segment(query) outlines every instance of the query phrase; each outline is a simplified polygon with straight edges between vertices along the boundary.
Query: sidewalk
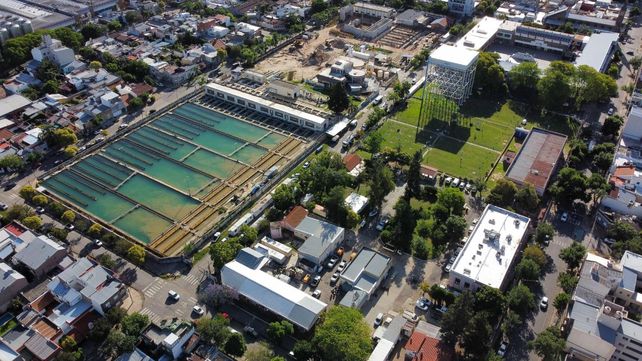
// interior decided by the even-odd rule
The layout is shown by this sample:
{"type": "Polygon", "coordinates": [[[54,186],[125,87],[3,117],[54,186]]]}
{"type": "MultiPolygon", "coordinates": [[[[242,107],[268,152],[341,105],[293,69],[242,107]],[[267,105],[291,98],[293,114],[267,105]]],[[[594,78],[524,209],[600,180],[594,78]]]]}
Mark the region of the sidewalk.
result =
{"type": "Polygon", "coordinates": [[[144,295],[137,290],[131,287],[127,287],[127,294],[123,301],[122,308],[126,310],[129,315],[135,312],[139,312],[143,307],[144,299],[144,295]]]}

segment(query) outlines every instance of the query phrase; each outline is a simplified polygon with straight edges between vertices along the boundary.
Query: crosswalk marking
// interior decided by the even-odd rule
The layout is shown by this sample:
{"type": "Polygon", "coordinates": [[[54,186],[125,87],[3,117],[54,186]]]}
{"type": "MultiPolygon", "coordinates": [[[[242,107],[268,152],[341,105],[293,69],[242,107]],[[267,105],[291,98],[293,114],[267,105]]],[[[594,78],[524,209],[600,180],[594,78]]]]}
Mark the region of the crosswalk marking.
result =
{"type": "Polygon", "coordinates": [[[175,312],[177,315],[182,316],[184,314],[183,310],[179,309],[178,308],[175,312]]]}
{"type": "Polygon", "coordinates": [[[197,286],[201,281],[199,276],[191,274],[188,274],[185,278],[186,281],[190,284],[194,286],[197,286]]]}
{"type": "Polygon", "coordinates": [[[140,314],[148,316],[151,322],[155,323],[159,323],[159,322],[161,319],[158,315],[149,309],[145,307],[140,312],[140,314]]]}
{"type": "Polygon", "coordinates": [[[146,287],[143,292],[144,292],[145,296],[149,297],[153,297],[159,290],[163,288],[163,287],[166,282],[162,279],[158,279],[158,280],[146,287]]]}
{"type": "Polygon", "coordinates": [[[193,297],[189,297],[189,299],[188,299],[190,303],[197,303],[198,301],[197,299],[193,297]]]}

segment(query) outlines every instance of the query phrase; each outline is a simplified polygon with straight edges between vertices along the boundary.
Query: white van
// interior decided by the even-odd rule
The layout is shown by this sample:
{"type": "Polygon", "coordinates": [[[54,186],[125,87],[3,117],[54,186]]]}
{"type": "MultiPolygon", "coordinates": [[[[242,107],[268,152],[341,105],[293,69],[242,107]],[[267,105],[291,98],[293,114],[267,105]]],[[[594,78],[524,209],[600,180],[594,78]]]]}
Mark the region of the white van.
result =
{"type": "Polygon", "coordinates": [[[375,105],[378,105],[383,99],[383,95],[378,95],[373,101],[372,103],[375,105]]]}

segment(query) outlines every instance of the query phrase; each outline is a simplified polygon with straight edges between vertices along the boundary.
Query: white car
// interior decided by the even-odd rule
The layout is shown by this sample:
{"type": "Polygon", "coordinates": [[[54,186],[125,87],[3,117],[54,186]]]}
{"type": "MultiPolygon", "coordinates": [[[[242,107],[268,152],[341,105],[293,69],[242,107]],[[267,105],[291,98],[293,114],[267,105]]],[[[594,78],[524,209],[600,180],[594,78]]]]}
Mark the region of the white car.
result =
{"type": "Polygon", "coordinates": [[[445,185],[447,186],[451,183],[453,179],[451,177],[447,177],[445,180],[445,185]]]}
{"type": "Polygon", "coordinates": [[[176,292],[172,290],[168,291],[168,296],[172,299],[176,301],[178,301],[180,299],[180,295],[176,292]]]}
{"type": "Polygon", "coordinates": [[[338,257],[334,256],[332,256],[326,265],[327,267],[327,268],[331,269],[335,267],[339,259],[338,257]]]}
{"type": "Polygon", "coordinates": [[[566,222],[568,219],[568,214],[567,212],[563,212],[560,218],[560,219],[562,222],[566,222]]]}
{"type": "Polygon", "coordinates": [[[333,285],[338,281],[340,276],[340,272],[336,271],[331,277],[330,282],[331,285],[333,285]]]}
{"type": "Polygon", "coordinates": [[[10,207],[6,204],[2,203],[0,203],[0,210],[4,211],[8,209],[10,207]]]}
{"type": "Polygon", "coordinates": [[[381,313],[378,313],[376,317],[374,322],[374,326],[376,327],[380,326],[383,320],[383,318],[384,314],[380,312],[381,313]]]}
{"type": "Polygon", "coordinates": [[[313,292],[312,297],[319,299],[321,295],[322,291],[317,289],[313,292]]]}
{"type": "Polygon", "coordinates": [[[337,271],[338,272],[342,272],[345,268],[347,264],[347,262],[345,261],[341,261],[338,266],[337,271]]]}
{"type": "Polygon", "coordinates": [[[379,210],[377,208],[373,208],[368,214],[368,217],[374,217],[378,214],[379,210]]]}
{"type": "Polygon", "coordinates": [[[95,246],[99,248],[103,246],[103,245],[102,241],[98,239],[94,239],[93,242],[95,246]]]}
{"type": "Polygon", "coordinates": [[[423,311],[428,311],[430,305],[430,301],[422,297],[416,301],[415,307],[423,311]]]}
{"type": "Polygon", "coordinates": [[[389,221],[390,220],[386,217],[383,217],[378,223],[375,228],[376,228],[377,231],[383,231],[383,230],[389,221]]]}
{"type": "Polygon", "coordinates": [[[540,305],[539,305],[542,310],[546,311],[546,310],[548,307],[548,301],[549,303],[548,297],[545,296],[541,298],[540,305]]]}
{"type": "Polygon", "coordinates": [[[453,180],[451,184],[454,187],[458,187],[460,182],[461,181],[457,178],[453,179],[453,180]]]}
{"type": "Polygon", "coordinates": [[[508,347],[508,343],[506,341],[502,341],[499,348],[497,352],[498,355],[504,357],[506,353],[508,347]]]}
{"type": "Polygon", "coordinates": [[[192,310],[194,314],[199,315],[197,316],[201,316],[205,313],[204,312],[203,308],[197,305],[195,305],[192,310]]]}

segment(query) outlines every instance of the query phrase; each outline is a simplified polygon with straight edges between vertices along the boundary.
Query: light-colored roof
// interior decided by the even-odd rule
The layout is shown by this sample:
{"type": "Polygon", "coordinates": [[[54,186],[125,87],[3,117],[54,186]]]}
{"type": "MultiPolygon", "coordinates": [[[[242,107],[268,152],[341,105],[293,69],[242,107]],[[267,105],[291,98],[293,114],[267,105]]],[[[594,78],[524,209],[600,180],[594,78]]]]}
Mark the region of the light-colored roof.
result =
{"type": "Polygon", "coordinates": [[[41,235],[28,244],[24,249],[14,255],[14,260],[18,261],[33,270],[38,270],[52,257],[59,255],[60,259],[62,259],[64,253],[66,253],[65,248],[44,235],[41,235]]]}
{"type": "Polygon", "coordinates": [[[307,234],[308,236],[304,243],[299,248],[297,252],[317,258],[322,256],[328,248],[333,246],[336,244],[336,240],[342,232],[343,228],[327,222],[307,216],[296,226],[296,231],[307,234]]]}
{"type": "Polygon", "coordinates": [[[480,51],[484,49],[494,37],[504,21],[492,17],[486,16],[481,20],[467,33],[458,41],[456,42],[456,46],[473,50],[480,51]]]}
{"type": "Polygon", "coordinates": [[[358,214],[363,210],[368,203],[368,197],[363,196],[355,192],[353,192],[347,196],[345,200],[346,205],[354,212],[358,214]]]}
{"type": "Polygon", "coordinates": [[[31,100],[23,96],[18,94],[14,94],[0,100],[0,117],[18,110],[31,104],[31,100]]]}
{"type": "Polygon", "coordinates": [[[630,251],[625,251],[620,262],[622,267],[628,268],[642,274],[642,256],[637,254],[630,251]]]}
{"type": "Polygon", "coordinates": [[[282,104],[278,103],[238,90],[216,83],[210,83],[205,86],[213,90],[218,91],[253,102],[298,118],[318,124],[323,124],[327,121],[325,118],[301,111],[282,104]]]}
{"type": "Polygon", "coordinates": [[[320,314],[328,306],[310,295],[260,270],[252,269],[234,260],[226,264],[221,271],[221,280],[222,284],[232,287],[245,297],[255,303],[264,307],[274,313],[307,330],[311,329],[320,314]]]}
{"type": "Polygon", "coordinates": [[[467,69],[470,66],[478,59],[478,52],[466,48],[443,44],[430,54],[429,63],[433,63],[442,66],[463,70],[467,69]]]}
{"type": "Polygon", "coordinates": [[[350,283],[353,287],[369,293],[374,292],[374,287],[380,279],[384,277],[390,262],[390,258],[373,250],[368,248],[363,248],[352,262],[348,264],[347,268],[341,273],[341,278],[350,283]]]}
{"type": "Polygon", "coordinates": [[[584,48],[582,52],[575,62],[576,66],[587,65],[598,71],[602,71],[606,62],[608,61],[607,57],[610,53],[611,48],[613,44],[617,44],[619,34],[606,32],[604,33],[599,33],[591,35],[589,42],[584,48]]]}
{"type": "Polygon", "coordinates": [[[513,259],[516,255],[520,244],[530,222],[529,218],[493,205],[487,205],[478,222],[469,237],[463,249],[453,264],[451,271],[473,280],[480,284],[499,289],[502,285],[513,259]]]}
{"type": "MultiPolygon", "coordinates": [[[[0,262],[0,292],[11,292],[14,294],[20,290],[11,289],[16,282],[23,282],[23,287],[27,285],[27,281],[23,275],[16,271],[4,262],[0,262]]],[[[6,295],[3,297],[7,297],[6,295]]]]}

